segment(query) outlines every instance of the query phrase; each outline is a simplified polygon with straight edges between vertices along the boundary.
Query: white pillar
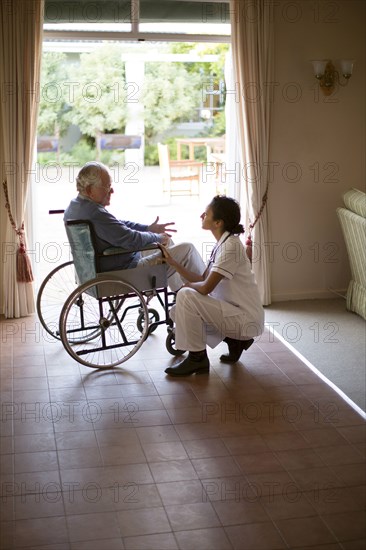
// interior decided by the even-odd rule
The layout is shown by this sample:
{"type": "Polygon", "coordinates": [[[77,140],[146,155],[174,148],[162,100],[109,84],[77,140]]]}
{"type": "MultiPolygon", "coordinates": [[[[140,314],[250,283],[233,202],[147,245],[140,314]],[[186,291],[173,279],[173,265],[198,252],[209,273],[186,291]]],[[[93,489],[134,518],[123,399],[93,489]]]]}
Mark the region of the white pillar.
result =
{"type": "Polygon", "coordinates": [[[140,135],[142,140],[140,149],[125,149],[125,163],[136,163],[140,169],[144,166],[144,110],[143,103],[141,99],[144,81],[144,61],[140,59],[132,58],[130,60],[126,60],[125,65],[126,89],[127,93],[126,101],[127,105],[127,117],[125,135],[140,135]]]}

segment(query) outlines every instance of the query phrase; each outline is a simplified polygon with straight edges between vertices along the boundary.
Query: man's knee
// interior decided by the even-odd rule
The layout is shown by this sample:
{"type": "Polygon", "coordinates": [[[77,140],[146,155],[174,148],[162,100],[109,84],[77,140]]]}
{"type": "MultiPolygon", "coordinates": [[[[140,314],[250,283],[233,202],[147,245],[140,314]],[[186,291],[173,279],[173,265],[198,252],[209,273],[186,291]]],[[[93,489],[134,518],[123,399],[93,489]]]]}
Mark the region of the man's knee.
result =
{"type": "Polygon", "coordinates": [[[181,243],[173,245],[173,246],[168,248],[172,256],[174,257],[174,255],[185,256],[189,255],[195,248],[193,244],[189,242],[181,242],[181,243]]]}

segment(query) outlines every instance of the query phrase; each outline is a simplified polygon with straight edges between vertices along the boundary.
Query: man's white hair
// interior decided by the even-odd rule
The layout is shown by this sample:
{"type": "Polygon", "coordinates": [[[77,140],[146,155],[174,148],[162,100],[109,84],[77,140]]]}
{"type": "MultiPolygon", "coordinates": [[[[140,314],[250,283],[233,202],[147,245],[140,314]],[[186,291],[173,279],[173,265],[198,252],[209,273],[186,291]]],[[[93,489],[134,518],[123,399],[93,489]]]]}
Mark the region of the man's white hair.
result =
{"type": "Polygon", "coordinates": [[[102,185],[102,173],[105,172],[109,173],[108,168],[104,164],[94,161],[90,161],[83,166],[79,172],[76,179],[76,186],[78,192],[84,194],[87,188],[87,187],[94,186],[98,187],[102,185]]]}

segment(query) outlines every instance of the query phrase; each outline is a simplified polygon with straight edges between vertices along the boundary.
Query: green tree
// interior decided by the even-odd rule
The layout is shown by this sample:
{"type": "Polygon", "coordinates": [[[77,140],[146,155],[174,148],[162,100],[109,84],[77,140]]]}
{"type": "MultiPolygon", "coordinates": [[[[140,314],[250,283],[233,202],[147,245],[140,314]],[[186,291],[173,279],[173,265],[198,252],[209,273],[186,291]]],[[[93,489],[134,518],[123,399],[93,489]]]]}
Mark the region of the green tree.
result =
{"type": "Polygon", "coordinates": [[[202,58],[207,55],[213,55],[217,58],[212,61],[205,61],[185,62],[184,65],[190,77],[192,73],[200,75],[202,94],[202,101],[209,94],[210,90],[216,94],[215,106],[221,109],[212,113],[212,117],[205,128],[204,133],[213,136],[218,136],[225,133],[225,113],[224,109],[225,103],[225,92],[224,75],[225,59],[231,45],[219,43],[215,44],[193,43],[171,43],[169,52],[178,54],[183,53],[187,54],[191,53],[202,58]]]}
{"type": "Polygon", "coordinates": [[[229,51],[230,45],[221,43],[215,44],[193,43],[172,43],[170,46],[170,52],[178,54],[183,53],[192,53],[202,57],[206,55],[216,55],[218,60],[210,62],[204,61],[206,62],[185,62],[184,64],[188,72],[199,72],[204,77],[212,75],[219,76],[223,76],[224,72],[225,58],[227,52],[229,51]]]}
{"type": "Polygon", "coordinates": [[[68,80],[66,60],[66,54],[57,52],[45,52],[42,59],[41,78],[41,88],[37,130],[39,135],[62,135],[68,127],[68,123],[65,118],[65,114],[68,108],[65,91],[64,83],[68,80]]]}
{"type": "Polygon", "coordinates": [[[71,104],[72,108],[67,115],[69,122],[78,126],[83,134],[96,139],[99,133],[116,132],[123,132],[126,120],[126,106],[127,88],[125,84],[125,72],[124,63],[121,58],[122,52],[121,46],[117,45],[107,44],[90,53],[81,54],[79,63],[74,63],[70,69],[70,78],[73,82],[73,96],[71,104]]]}
{"type": "Polygon", "coordinates": [[[200,105],[201,90],[200,87],[200,77],[199,73],[189,73],[182,63],[175,62],[171,63],[162,63],[153,62],[146,63],[144,88],[142,98],[144,105],[145,135],[148,139],[158,134],[163,132],[182,119],[189,120],[200,105]]]}

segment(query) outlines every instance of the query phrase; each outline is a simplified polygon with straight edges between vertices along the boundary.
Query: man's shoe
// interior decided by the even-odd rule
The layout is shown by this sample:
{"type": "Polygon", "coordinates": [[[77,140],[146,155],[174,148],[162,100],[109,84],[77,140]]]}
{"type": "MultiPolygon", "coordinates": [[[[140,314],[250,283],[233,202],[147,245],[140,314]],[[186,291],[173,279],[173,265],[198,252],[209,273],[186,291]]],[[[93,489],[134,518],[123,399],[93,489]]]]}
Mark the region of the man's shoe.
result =
{"type": "Polygon", "coordinates": [[[165,373],[174,376],[187,376],[193,374],[205,374],[209,373],[209,360],[206,353],[201,356],[203,357],[198,358],[190,352],[188,357],[181,362],[177,365],[165,369],[165,373]]]}
{"type": "Polygon", "coordinates": [[[244,340],[238,340],[227,337],[223,340],[228,344],[229,353],[220,356],[220,361],[226,363],[233,363],[238,362],[243,351],[248,349],[254,343],[254,339],[244,340]]]}

